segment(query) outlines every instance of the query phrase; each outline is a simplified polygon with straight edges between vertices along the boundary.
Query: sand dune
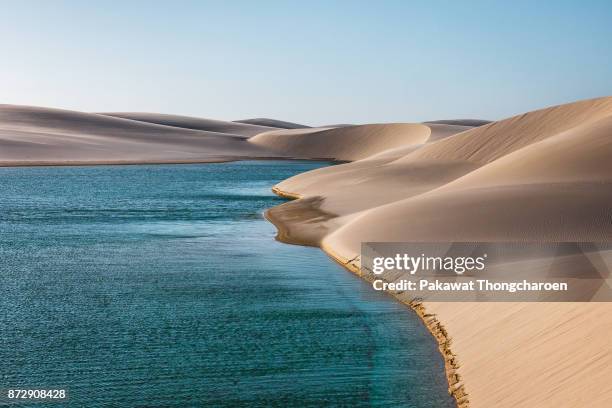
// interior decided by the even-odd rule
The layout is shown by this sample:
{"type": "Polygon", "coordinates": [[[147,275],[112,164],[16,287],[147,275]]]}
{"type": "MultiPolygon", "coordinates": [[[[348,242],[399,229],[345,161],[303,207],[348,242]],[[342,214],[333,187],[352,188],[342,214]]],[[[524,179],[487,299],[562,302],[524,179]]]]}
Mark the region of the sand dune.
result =
{"type": "Polygon", "coordinates": [[[0,165],[71,164],[118,163],[159,163],[222,161],[239,158],[269,157],[277,154],[247,142],[243,136],[216,132],[187,129],[112,117],[103,115],[56,109],[8,105],[0,105],[0,165]]]}
{"type": "Polygon", "coordinates": [[[337,166],[323,168],[297,175],[276,185],[277,191],[290,192],[295,196],[318,197],[317,210],[326,216],[322,219],[317,217],[316,213],[303,211],[303,202],[293,201],[271,209],[268,213],[272,222],[279,224],[284,231],[286,241],[311,245],[318,245],[323,238],[350,219],[355,218],[360,212],[430,190],[474,169],[476,166],[470,163],[457,161],[433,163],[429,160],[411,163],[394,163],[399,159],[429,143],[472,128],[463,126],[434,124],[416,128],[414,143],[388,149],[351,163],[337,166]],[[424,132],[423,127],[429,128],[424,132]],[[305,219],[306,214],[311,217],[305,219]]]}
{"type": "MultiPolygon", "coordinates": [[[[375,218],[377,210],[382,219],[389,214],[401,213],[406,205],[412,212],[419,208],[429,208],[426,213],[403,218],[414,224],[420,219],[432,240],[434,234],[449,238],[458,235],[448,230],[457,222],[447,223],[443,216],[457,216],[448,208],[464,202],[477,214],[487,202],[484,198],[506,200],[506,195],[528,195],[534,199],[522,185],[531,177],[531,183],[540,182],[548,170],[550,182],[559,184],[564,176],[576,178],[581,174],[586,183],[556,189],[543,187],[537,194],[542,195],[542,200],[549,202],[548,194],[561,194],[569,212],[571,197],[576,197],[576,211],[590,199],[584,195],[584,190],[598,190],[587,181],[596,179],[599,187],[608,179],[602,177],[611,173],[605,162],[609,154],[607,115],[612,115],[612,97],[556,107],[519,116],[447,137],[452,133],[463,129],[436,129],[431,125],[430,143],[419,143],[388,150],[348,164],[326,168],[298,175],[278,184],[278,190],[301,196],[321,196],[320,209],[324,212],[346,216],[364,211],[357,220],[342,228],[359,243],[360,236],[353,229],[362,224],[369,225],[368,217],[375,218]],[[464,156],[456,147],[456,140],[469,141],[477,155],[471,152],[464,156]],[[448,224],[444,231],[427,227],[426,214],[437,219],[439,224],[448,224]],[[484,189],[483,174],[489,174],[488,190],[484,189]],[[497,138],[491,147],[478,141],[497,138]],[[484,160],[498,155],[507,156],[499,160],[484,160]],[[436,211],[442,212],[442,216],[434,216],[436,211]],[[511,129],[510,136],[502,129],[511,129]],[[521,128],[515,132],[513,123],[521,128]],[[471,205],[469,200],[474,200],[477,205],[471,205]],[[435,134],[443,133],[445,137],[439,137],[435,134]],[[495,170],[503,165],[505,169],[495,170]],[[465,187],[459,191],[459,184],[465,187]],[[552,158],[550,152],[556,152],[552,158]]],[[[403,231],[417,225],[403,225],[400,220],[397,225],[397,237],[389,226],[377,222],[382,239],[370,225],[365,228],[372,240],[395,238],[405,238],[403,231]]],[[[525,228],[510,220],[517,231],[528,231],[538,225],[526,220],[530,228],[525,228]]],[[[604,230],[593,225],[591,235],[603,234],[604,230]]],[[[360,245],[355,244],[346,258],[352,258],[360,245]]],[[[595,207],[605,191],[594,196],[595,207]]],[[[540,219],[544,224],[555,215],[553,211],[549,216],[540,219]]],[[[593,213],[593,223],[601,222],[598,213],[593,213]]],[[[490,231],[497,231],[493,223],[488,223],[490,231]]],[[[491,234],[480,234],[485,239],[491,239],[491,234]]],[[[541,211],[547,212],[552,209],[542,207],[541,211]]],[[[456,231],[463,231],[463,226],[457,226],[456,231]]],[[[577,232],[571,227],[566,233],[577,232]]],[[[500,208],[500,213],[511,213],[500,208]]]]}
{"type": "Polygon", "coordinates": [[[103,115],[145,122],[182,128],[230,134],[248,137],[267,131],[275,130],[277,128],[244,123],[234,122],[175,115],[153,113],[131,112],[105,112],[99,114],[103,115]]]}
{"type": "Polygon", "coordinates": [[[456,125],[470,127],[479,127],[491,123],[491,121],[476,119],[449,119],[445,120],[439,120],[422,122],[427,125],[433,124],[437,124],[456,125]]]}
{"type": "MultiPolygon", "coordinates": [[[[442,163],[488,163],[446,184],[414,194],[410,188],[404,188],[405,198],[380,207],[371,209],[327,239],[327,243],[336,248],[351,248],[349,257],[358,252],[360,241],[405,240],[410,236],[423,241],[476,240],[486,241],[499,240],[601,241],[612,240],[612,230],[609,221],[612,210],[612,165],[609,160],[612,154],[612,99],[577,103],[521,116],[525,124],[515,118],[479,128],[427,145],[391,163],[389,167],[413,165],[427,163],[438,172],[442,163]],[[521,127],[522,131],[493,133],[495,129],[513,128],[513,123],[521,127]],[[543,126],[541,117],[549,117],[558,133],[547,132],[553,125],[543,126]],[[458,140],[474,148],[470,151],[458,152],[458,140]],[[501,139],[502,143],[482,143],[492,138],[501,139]],[[587,107],[592,107],[593,116],[586,115],[587,107]],[[391,226],[383,221],[390,218],[395,220],[391,226]],[[529,128],[530,123],[536,127],[533,132],[529,128]],[[563,116],[569,123],[561,124],[563,116]]],[[[421,191],[426,185],[426,177],[419,177],[414,188],[421,191]]],[[[335,213],[343,214],[338,208],[334,208],[335,213]]]]}
{"type": "Polygon", "coordinates": [[[256,118],[252,119],[237,120],[233,122],[240,123],[249,124],[268,127],[282,129],[293,129],[308,128],[309,126],[274,119],[264,118],[256,118]]]}
{"type": "Polygon", "coordinates": [[[277,152],[283,155],[294,157],[304,157],[351,161],[358,160],[387,149],[413,144],[422,143],[427,140],[431,132],[429,127],[419,124],[372,124],[368,125],[347,126],[338,128],[319,128],[280,130],[258,134],[250,139],[251,143],[277,152]]]}
{"type": "Polygon", "coordinates": [[[408,236],[425,241],[501,241],[505,240],[590,241],[612,241],[612,227],[609,220],[612,213],[612,143],[612,115],[597,122],[586,124],[515,151],[475,170],[456,180],[422,194],[373,209],[328,238],[327,242],[335,248],[349,246],[356,252],[365,235],[370,241],[392,240],[407,240],[408,236]],[[389,218],[395,220],[392,226],[384,222],[389,218]]]}
{"type": "MultiPolygon", "coordinates": [[[[612,241],[612,98],[600,98],[535,111],[435,140],[431,137],[419,143],[390,150],[347,164],[302,174],[278,184],[275,190],[303,198],[270,210],[268,215],[290,241],[318,245],[351,270],[358,269],[361,241],[612,241]]],[[[452,348],[462,365],[459,370],[471,407],[605,407],[612,406],[611,366],[612,360],[612,315],[608,304],[535,304],[425,303],[428,313],[435,313],[453,339],[452,348]]]]}
{"type": "Polygon", "coordinates": [[[465,160],[483,164],[494,160],[520,148],[580,125],[591,123],[612,114],[612,98],[598,98],[544,109],[527,113],[480,127],[456,137],[442,141],[436,145],[432,144],[416,153],[415,157],[426,158],[440,158],[446,160],[465,160]]]}
{"type": "MultiPolygon", "coordinates": [[[[431,128],[415,124],[370,125],[335,128],[315,128],[281,129],[243,122],[231,122],[163,114],[141,113],[111,113],[97,114],[47,108],[7,105],[0,105],[0,165],[49,165],[123,163],[183,163],[221,161],[257,158],[280,158],[353,160],[398,146],[417,143],[427,138],[431,128]]],[[[266,119],[249,121],[266,123],[271,125],[297,127],[302,125],[266,119]]]]}

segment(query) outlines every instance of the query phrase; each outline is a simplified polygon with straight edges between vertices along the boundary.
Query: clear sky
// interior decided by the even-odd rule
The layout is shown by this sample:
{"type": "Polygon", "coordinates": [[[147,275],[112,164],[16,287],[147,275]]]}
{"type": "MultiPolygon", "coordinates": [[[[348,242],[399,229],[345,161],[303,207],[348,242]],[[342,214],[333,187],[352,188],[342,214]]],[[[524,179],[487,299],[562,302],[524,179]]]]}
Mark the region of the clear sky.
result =
{"type": "Polygon", "coordinates": [[[445,1],[300,1],[190,2],[169,0],[164,2],[76,1],[3,2],[0,13],[0,102],[65,108],[88,111],[149,111],[225,119],[269,117],[315,125],[343,123],[414,121],[468,117],[498,119],[541,107],[592,97],[612,95],[612,1],[445,1]]]}

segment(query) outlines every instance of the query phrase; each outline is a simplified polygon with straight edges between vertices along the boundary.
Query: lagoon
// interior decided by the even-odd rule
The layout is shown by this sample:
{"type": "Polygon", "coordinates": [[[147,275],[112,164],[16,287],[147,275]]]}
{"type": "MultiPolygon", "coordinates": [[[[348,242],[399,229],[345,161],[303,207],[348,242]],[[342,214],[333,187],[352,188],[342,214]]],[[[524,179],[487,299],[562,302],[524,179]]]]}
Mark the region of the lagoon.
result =
{"type": "MultiPolygon", "coordinates": [[[[275,228],[262,217],[263,210],[285,201],[271,194],[270,187],[284,178],[331,163],[296,161],[252,161],[219,164],[0,168],[0,177],[0,362],[0,388],[67,389],[69,397],[64,406],[142,406],[173,407],[196,406],[234,407],[247,406],[307,407],[311,406],[450,407],[455,405],[446,390],[444,363],[430,334],[412,311],[335,264],[318,249],[284,244],[274,240],[275,228]]],[[[0,404],[8,402],[3,394],[0,404]]]]}

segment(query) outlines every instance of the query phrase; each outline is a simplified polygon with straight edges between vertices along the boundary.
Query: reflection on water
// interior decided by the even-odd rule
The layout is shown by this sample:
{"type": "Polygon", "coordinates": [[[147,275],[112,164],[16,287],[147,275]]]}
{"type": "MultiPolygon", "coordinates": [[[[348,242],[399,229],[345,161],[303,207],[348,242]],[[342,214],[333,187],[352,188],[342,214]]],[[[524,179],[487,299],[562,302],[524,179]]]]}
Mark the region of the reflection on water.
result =
{"type": "Polygon", "coordinates": [[[429,334],[411,312],[396,302],[372,290],[366,284],[336,265],[317,249],[282,244],[274,241],[275,229],[262,218],[263,210],[284,201],[270,194],[270,186],[281,179],[328,163],[263,161],[200,165],[0,168],[0,310],[0,388],[68,388],[70,406],[100,407],[105,406],[378,406],[451,407],[453,402],[446,393],[443,363],[429,334]]]}

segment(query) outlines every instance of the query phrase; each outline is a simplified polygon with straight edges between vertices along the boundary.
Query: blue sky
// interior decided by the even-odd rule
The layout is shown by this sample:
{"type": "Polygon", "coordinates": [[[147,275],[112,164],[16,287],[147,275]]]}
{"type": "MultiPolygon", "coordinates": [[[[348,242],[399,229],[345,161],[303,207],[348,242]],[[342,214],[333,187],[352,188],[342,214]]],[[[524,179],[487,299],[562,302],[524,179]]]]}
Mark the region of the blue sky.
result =
{"type": "Polygon", "coordinates": [[[269,117],[311,124],[417,121],[461,117],[498,119],[541,107],[593,97],[612,95],[612,2],[601,1],[477,2],[342,1],[148,2],[24,2],[3,3],[0,30],[0,102],[57,107],[89,111],[150,111],[226,119],[269,117]]]}

